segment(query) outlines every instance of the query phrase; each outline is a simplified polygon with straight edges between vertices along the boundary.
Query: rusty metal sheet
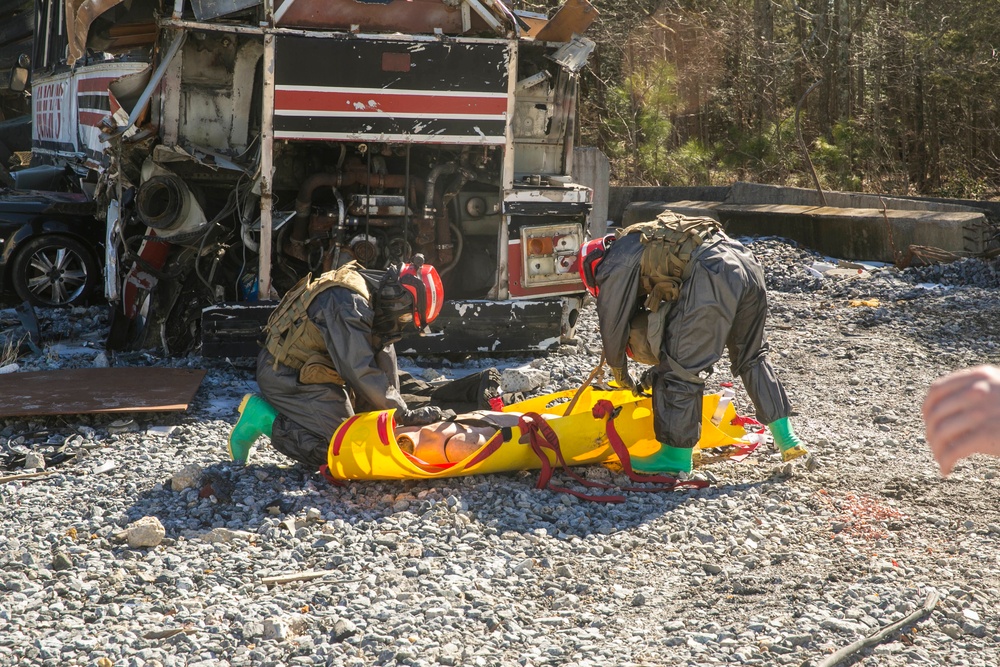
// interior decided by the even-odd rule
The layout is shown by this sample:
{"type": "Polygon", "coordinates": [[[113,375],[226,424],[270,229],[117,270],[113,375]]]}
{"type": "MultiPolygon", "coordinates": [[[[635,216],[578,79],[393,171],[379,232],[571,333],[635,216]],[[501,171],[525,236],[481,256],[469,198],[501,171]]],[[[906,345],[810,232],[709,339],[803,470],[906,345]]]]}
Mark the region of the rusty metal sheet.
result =
{"type": "Polygon", "coordinates": [[[65,0],[65,10],[68,39],[67,65],[71,66],[86,53],[86,44],[90,26],[97,17],[124,1],[122,0],[65,0]]]}
{"type": "Polygon", "coordinates": [[[0,417],[122,412],[178,411],[187,409],[206,374],[205,370],[146,367],[122,367],[118,368],[96,368],[16,373],[0,375],[0,417]]]}
{"type": "MultiPolygon", "coordinates": [[[[406,33],[430,33],[439,28],[446,34],[464,34],[461,7],[445,5],[441,0],[384,0],[379,3],[362,3],[355,0],[281,0],[274,10],[275,24],[284,27],[293,27],[350,30],[356,24],[361,32],[396,31],[406,33]]],[[[473,12],[471,18],[471,32],[475,33],[488,29],[486,22],[473,12]]]]}
{"type": "Polygon", "coordinates": [[[557,11],[544,27],[535,34],[535,39],[539,41],[562,42],[567,42],[571,40],[574,34],[582,35],[598,16],[598,11],[586,0],[568,0],[557,11]]]}
{"type": "Polygon", "coordinates": [[[530,39],[534,39],[539,31],[547,24],[548,20],[544,15],[525,11],[514,10],[514,13],[528,28],[522,28],[521,36],[530,39]]]}

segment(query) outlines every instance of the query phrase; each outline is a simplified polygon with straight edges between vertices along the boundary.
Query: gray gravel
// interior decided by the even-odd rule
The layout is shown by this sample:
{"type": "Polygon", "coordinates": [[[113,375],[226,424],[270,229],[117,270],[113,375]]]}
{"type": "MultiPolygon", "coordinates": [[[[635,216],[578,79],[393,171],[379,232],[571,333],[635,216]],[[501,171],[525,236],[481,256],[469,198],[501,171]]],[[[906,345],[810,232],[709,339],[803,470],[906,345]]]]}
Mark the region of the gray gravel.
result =
{"type": "MultiPolygon", "coordinates": [[[[981,362],[1000,363],[1000,265],[976,260],[906,271],[871,266],[858,275],[819,278],[807,268],[826,259],[773,238],[751,244],[769,274],[773,359],[795,405],[794,425],[815,453],[815,467],[782,464],[772,450],[760,450],[746,462],[717,464],[701,472],[714,481],[709,489],[661,494],[629,493],[626,504],[605,506],[533,489],[534,472],[406,483],[354,483],[338,488],[263,447],[249,468],[226,461],[225,442],[240,396],[254,384],[247,360],[162,359],[153,354],[105,355],[100,346],[106,322],[101,308],[41,312],[46,354],[18,359],[21,371],[97,365],[152,365],[208,368],[208,375],[188,412],[0,421],[0,450],[10,462],[28,453],[76,455],[47,476],[0,484],[0,665],[161,667],[247,665],[815,665],[826,655],[908,615],[936,591],[943,599],[928,617],[856,655],[856,665],[1000,665],[997,461],[979,457],[962,463],[948,480],[941,480],[924,444],[919,408],[927,383],[946,370],[981,362]],[[267,578],[307,572],[312,580],[273,583],[267,578]]],[[[405,361],[452,376],[489,363],[548,370],[551,391],[577,387],[599,358],[596,319],[590,307],[581,319],[579,345],[563,347],[542,360],[405,361]]],[[[710,390],[733,378],[723,362],[709,381],[710,390]]],[[[588,476],[622,481],[602,468],[589,468],[588,476]]],[[[737,381],[740,411],[753,414],[737,381]]],[[[10,328],[11,311],[0,311],[0,322],[10,328]]]]}

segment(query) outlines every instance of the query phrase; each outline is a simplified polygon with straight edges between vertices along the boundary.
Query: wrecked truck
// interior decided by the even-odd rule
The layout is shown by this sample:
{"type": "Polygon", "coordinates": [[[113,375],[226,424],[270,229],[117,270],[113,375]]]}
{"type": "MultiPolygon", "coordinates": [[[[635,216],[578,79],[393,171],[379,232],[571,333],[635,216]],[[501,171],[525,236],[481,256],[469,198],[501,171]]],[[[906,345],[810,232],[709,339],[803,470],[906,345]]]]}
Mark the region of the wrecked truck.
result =
{"type": "Polygon", "coordinates": [[[97,176],[92,191],[107,221],[106,295],[115,307],[108,344],[111,349],[159,348],[172,355],[199,349],[206,356],[255,355],[260,329],[279,297],[304,275],[331,269],[351,259],[375,270],[421,253],[442,275],[448,301],[430,332],[405,338],[396,348],[405,354],[537,352],[572,336],[584,293],[576,262],[592,200],[592,190],[572,181],[572,167],[579,74],[595,44],[581,35],[597,14],[585,1],[571,0],[551,16],[513,10],[498,0],[177,0],[172,4],[148,0],[65,0],[65,61],[33,75],[36,88],[63,76],[78,107],[85,102],[105,111],[98,122],[102,154],[84,153],[97,176]]]}

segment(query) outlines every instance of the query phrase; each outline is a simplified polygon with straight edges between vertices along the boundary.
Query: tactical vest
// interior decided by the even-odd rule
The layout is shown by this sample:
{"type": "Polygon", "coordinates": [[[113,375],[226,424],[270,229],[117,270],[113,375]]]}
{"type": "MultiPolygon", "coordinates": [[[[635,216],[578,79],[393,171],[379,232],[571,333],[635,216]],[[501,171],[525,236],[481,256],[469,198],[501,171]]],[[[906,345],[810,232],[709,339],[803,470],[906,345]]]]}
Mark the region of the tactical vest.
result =
{"type": "Polygon", "coordinates": [[[333,287],[343,287],[354,291],[370,303],[371,295],[363,277],[358,273],[359,265],[353,261],[335,270],[323,273],[314,281],[310,273],[289,290],[269,318],[267,323],[265,347],[275,360],[273,367],[276,371],[279,363],[300,371],[300,381],[305,384],[330,383],[343,385],[344,381],[332,366],[322,333],[308,316],[308,309],[313,300],[322,292],[333,287]]]}
{"type": "Polygon", "coordinates": [[[641,259],[641,295],[646,295],[645,308],[655,314],[663,302],[672,303],[678,299],[687,266],[695,250],[710,236],[721,229],[720,223],[712,218],[683,216],[667,211],[659,215],[656,220],[634,224],[618,232],[618,238],[631,233],[641,233],[644,247],[641,259]]]}
{"type": "Polygon", "coordinates": [[[631,233],[642,233],[643,250],[640,271],[640,296],[646,296],[645,309],[638,312],[630,321],[628,348],[629,355],[638,362],[649,365],[660,364],[661,347],[670,309],[679,296],[682,283],[687,276],[686,270],[693,254],[705,239],[721,229],[721,224],[710,218],[681,216],[668,211],[661,214],[653,221],[638,223],[619,231],[618,238],[631,233]]]}

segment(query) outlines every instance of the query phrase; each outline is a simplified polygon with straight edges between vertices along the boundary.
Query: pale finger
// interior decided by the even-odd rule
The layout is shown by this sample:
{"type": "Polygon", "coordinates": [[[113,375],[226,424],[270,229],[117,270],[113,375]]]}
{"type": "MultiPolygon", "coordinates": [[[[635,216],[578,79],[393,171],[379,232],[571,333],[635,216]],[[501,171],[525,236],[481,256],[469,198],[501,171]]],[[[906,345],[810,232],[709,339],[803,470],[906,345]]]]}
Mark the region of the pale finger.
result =
{"type": "Polygon", "coordinates": [[[932,383],[923,404],[923,411],[925,418],[932,412],[936,411],[941,402],[960,396],[970,389],[975,383],[981,380],[981,376],[968,370],[964,370],[942,377],[932,383]]]}
{"type": "Polygon", "coordinates": [[[973,432],[978,426],[963,413],[958,413],[932,421],[928,421],[926,429],[926,440],[935,457],[940,456],[957,442],[969,438],[969,434],[973,432]]]}
{"type": "Polygon", "coordinates": [[[938,402],[925,416],[925,427],[928,441],[933,447],[936,443],[947,442],[972,429],[977,428],[983,417],[983,413],[981,409],[982,397],[975,392],[966,392],[959,394],[953,394],[938,402]]]}
{"type": "Polygon", "coordinates": [[[942,470],[942,473],[946,475],[951,471],[959,459],[979,453],[994,456],[1000,456],[1000,416],[995,415],[990,418],[980,420],[974,427],[970,428],[948,440],[939,441],[932,444],[932,451],[942,470]]]}

